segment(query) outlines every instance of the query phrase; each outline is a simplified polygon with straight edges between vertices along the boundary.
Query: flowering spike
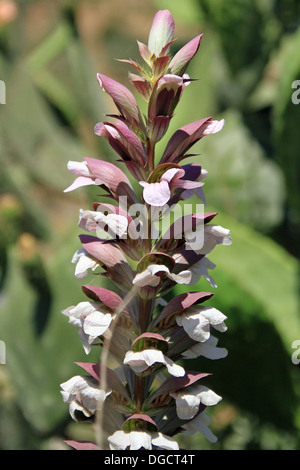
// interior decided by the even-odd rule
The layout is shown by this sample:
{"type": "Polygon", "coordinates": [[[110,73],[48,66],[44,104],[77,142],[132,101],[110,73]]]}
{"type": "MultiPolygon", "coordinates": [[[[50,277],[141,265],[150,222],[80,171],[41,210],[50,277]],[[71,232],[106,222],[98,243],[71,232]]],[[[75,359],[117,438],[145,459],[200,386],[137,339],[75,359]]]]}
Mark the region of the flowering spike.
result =
{"type": "Polygon", "coordinates": [[[209,272],[216,267],[206,256],[218,245],[230,246],[232,242],[229,230],[215,223],[216,212],[203,212],[204,180],[208,175],[197,156],[188,152],[204,136],[220,132],[225,122],[209,117],[184,125],[171,136],[158,163],[155,156],[156,145],[165,134],[186,86],[195,81],[184,72],[199,49],[202,33],[194,38],[171,57],[170,46],[174,39],[174,18],[168,10],[159,10],[154,18],[147,45],[138,41],[138,48],[146,68],[131,59],[120,61],[134,67],[136,74],[129,73],[129,81],[147,103],[147,110],[143,117],[134,95],[122,84],[102,74],[96,75],[101,88],[108,93],[117,107],[118,113],[107,116],[114,120],[95,123],[94,134],[107,140],[121,162],[136,181],[132,184],[128,175],[113,163],[86,156],[83,162],[69,161],[68,168],[77,178],[64,192],[88,185],[100,186],[110,203],[95,201],[90,209],[80,209],[78,225],[85,233],[79,236],[82,245],[73,256],[76,278],[81,279],[91,275],[93,280],[81,286],[83,300],[61,311],[76,328],[86,355],[96,346],[101,346],[101,362],[77,362],[86,375],[77,375],[61,384],[63,401],[68,404],[71,417],[77,422],[81,417],[95,422],[96,443],[65,441],[77,450],[95,450],[104,448],[103,435],[107,436],[107,444],[111,450],[165,449],[174,451],[178,449],[177,434],[200,432],[212,443],[217,439],[208,427],[210,420],[204,409],[218,404],[222,398],[209,387],[210,372],[184,370],[190,358],[221,359],[227,357],[227,350],[218,346],[218,334],[226,331],[226,315],[205,302],[212,301],[214,294],[205,290],[187,291],[191,286],[203,281],[214,288],[218,287],[209,272]],[[172,296],[168,303],[164,298],[177,285],[188,286],[186,292],[172,296]],[[185,200],[196,195],[201,203],[185,213],[185,200]],[[109,353],[114,357],[115,369],[108,368],[109,353]],[[103,277],[114,285],[108,289],[101,286],[103,277]],[[195,162],[181,165],[182,159],[197,157],[195,162]]]}

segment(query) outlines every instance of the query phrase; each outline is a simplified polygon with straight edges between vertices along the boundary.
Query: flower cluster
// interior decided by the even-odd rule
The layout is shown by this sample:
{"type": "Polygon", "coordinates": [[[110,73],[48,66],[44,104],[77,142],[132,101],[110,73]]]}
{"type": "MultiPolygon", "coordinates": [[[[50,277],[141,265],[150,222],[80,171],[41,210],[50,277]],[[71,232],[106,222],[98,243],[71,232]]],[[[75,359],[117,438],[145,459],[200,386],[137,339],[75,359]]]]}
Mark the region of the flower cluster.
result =
{"type": "MultiPolygon", "coordinates": [[[[80,236],[81,246],[72,259],[75,266],[75,276],[80,280],[91,274],[94,278],[93,285],[82,285],[82,291],[85,299],[77,305],[70,306],[62,312],[78,330],[85,351],[88,355],[94,345],[103,346],[109,341],[109,350],[116,368],[89,362],[77,364],[88,374],[75,376],[61,385],[63,400],[68,403],[72,418],[77,420],[82,416],[96,424],[97,409],[102,402],[103,428],[110,449],[178,449],[176,434],[200,432],[211,442],[217,440],[208,427],[210,419],[205,409],[218,403],[222,398],[208,387],[209,374],[186,370],[183,366],[189,358],[205,357],[214,360],[226,357],[228,351],[217,346],[218,340],[213,331],[224,332],[226,317],[218,310],[205,304],[214,294],[209,292],[187,291],[170,299],[168,295],[177,284],[193,285],[202,278],[212,286],[217,287],[209,272],[215,265],[206,257],[217,244],[231,245],[230,231],[212,222],[217,214],[201,210],[180,216],[165,232],[160,225],[169,218],[170,207],[183,207],[186,200],[192,196],[198,197],[204,207],[203,179],[208,175],[199,163],[182,164],[183,160],[194,155],[189,153],[190,148],[201,139],[222,129],[224,122],[208,117],[181,127],[170,138],[161,157],[155,154],[156,143],[165,135],[185,88],[193,81],[186,73],[187,66],[198,51],[202,35],[197,36],[171,57],[170,47],[174,40],[174,20],[169,10],[161,10],[155,15],[147,44],[137,42],[142,64],[132,60],[125,60],[135,71],[128,76],[136,92],[145,100],[146,112],[141,111],[133,94],[122,84],[102,74],[97,75],[99,85],[112,99],[116,107],[116,113],[109,116],[113,119],[95,124],[95,135],[105,138],[117,155],[123,170],[112,163],[88,157],[82,162],[69,161],[68,168],[77,177],[67,192],[86,185],[94,185],[101,189],[110,202],[95,202],[91,210],[80,209],[79,225],[86,233],[80,236]],[[101,275],[109,279],[116,289],[110,290],[95,284],[101,275]],[[201,235],[195,247],[190,241],[196,233],[201,235]],[[104,372],[106,379],[105,387],[101,389],[101,376],[104,372]]],[[[98,444],[67,442],[76,449],[95,449],[98,444]]]]}

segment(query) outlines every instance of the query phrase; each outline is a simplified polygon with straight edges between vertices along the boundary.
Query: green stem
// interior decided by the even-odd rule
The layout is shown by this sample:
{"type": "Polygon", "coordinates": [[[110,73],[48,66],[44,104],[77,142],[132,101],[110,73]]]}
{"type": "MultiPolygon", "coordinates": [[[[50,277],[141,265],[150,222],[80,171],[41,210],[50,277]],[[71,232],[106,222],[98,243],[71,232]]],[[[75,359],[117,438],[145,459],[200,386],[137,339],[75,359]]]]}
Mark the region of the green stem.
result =
{"type": "MultiPolygon", "coordinates": [[[[151,311],[152,305],[151,306],[152,300],[147,300],[140,298],[139,305],[139,320],[140,330],[141,334],[147,331],[148,326],[150,318],[151,311]]],[[[134,393],[135,403],[135,413],[141,413],[143,404],[145,392],[145,378],[137,375],[135,375],[134,393]]]]}
{"type": "Polygon", "coordinates": [[[149,171],[151,172],[154,170],[155,156],[155,142],[151,142],[151,140],[148,140],[147,150],[148,164],[149,171]]]}
{"type": "Polygon", "coordinates": [[[142,410],[142,408],[144,400],[145,382],[145,378],[137,375],[135,375],[135,388],[134,392],[135,400],[135,413],[140,413],[142,410]]]}

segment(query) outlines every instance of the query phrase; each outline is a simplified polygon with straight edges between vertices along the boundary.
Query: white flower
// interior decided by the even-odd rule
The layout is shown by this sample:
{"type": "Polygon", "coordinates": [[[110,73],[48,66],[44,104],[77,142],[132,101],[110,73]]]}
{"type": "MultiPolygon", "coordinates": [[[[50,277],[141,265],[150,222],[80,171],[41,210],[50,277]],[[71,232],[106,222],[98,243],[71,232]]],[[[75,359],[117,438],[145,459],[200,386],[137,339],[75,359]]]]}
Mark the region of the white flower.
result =
{"type": "Polygon", "coordinates": [[[101,302],[94,302],[84,301],[75,306],[71,306],[61,312],[69,318],[69,322],[74,326],[79,329],[79,335],[83,343],[86,354],[90,353],[91,344],[100,336],[104,334],[109,327],[114,316],[106,310],[101,302]]]}
{"type": "Polygon", "coordinates": [[[230,236],[230,230],[224,228],[219,225],[210,224],[204,226],[204,245],[197,253],[205,254],[210,253],[217,244],[226,245],[228,246],[232,244],[232,240],[230,236]]]}
{"type": "Polygon", "coordinates": [[[191,280],[191,272],[188,270],[182,271],[181,273],[177,274],[170,273],[169,269],[164,265],[153,265],[155,264],[147,266],[146,270],[141,273],[137,274],[133,280],[133,284],[139,287],[143,287],[148,286],[155,287],[159,285],[160,281],[160,274],[164,274],[170,279],[174,281],[179,284],[189,284],[191,280]]]}
{"type": "Polygon", "coordinates": [[[137,450],[143,448],[147,450],[151,450],[153,446],[169,450],[178,450],[179,447],[176,441],[169,437],[159,432],[137,431],[126,432],[119,430],[112,435],[108,437],[109,446],[111,450],[125,450],[129,447],[129,450],[137,450]]]}
{"type": "Polygon", "coordinates": [[[199,343],[195,344],[190,348],[181,354],[186,359],[190,359],[200,357],[202,356],[212,360],[216,360],[224,358],[228,355],[227,349],[217,347],[218,339],[211,335],[206,341],[199,343]]]}
{"type": "Polygon", "coordinates": [[[80,209],[79,222],[79,227],[83,228],[88,231],[92,231],[97,230],[101,231],[101,235],[105,234],[106,238],[112,239],[117,237],[123,237],[127,232],[128,222],[127,218],[121,215],[111,213],[107,215],[100,211],[93,211],[80,209]],[[108,226],[109,232],[103,232],[104,226],[108,226]]]}
{"type": "Polygon", "coordinates": [[[217,442],[217,438],[211,431],[208,427],[211,421],[211,419],[205,412],[201,412],[201,413],[186,424],[181,427],[185,430],[182,435],[189,435],[193,434],[197,432],[201,432],[207,440],[213,443],[217,442]]]}
{"type": "MultiPolygon", "coordinates": [[[[211,224],[206,224],[202,227],[199,228],[203,230],[203,245],[193,250],[198,254],[207,254],[211,252],[215,247],[215,246],[219,244],[228,246],[232,244],[232,240],[230,236],[230,230],[226,229],[219,225],[211,224]]],[[[195,234],[190,230],[185,231],[185,237],[188,245],[191,241],[193,244],[195,234]]]]}
{"type": "Polygon", "coordinates": [[[90,268],[93,272],[99,265],[99,262],[96,260],[91,256],[84,249],[80,249],[73,255],[72,262],[72,263],[76,264],[75,273],[75,277],[78,279],[82,279],[88,275],[88,271],[90,268]]]}
{"type": "Polygon", "coordinates": [[[168,372],[172,375],[176,377],[181,377],[185,375],[185,371],[184,368],[176,364],[169,358],[162,353],[162,351],[155,349],[144,349],[146,350],[136,352],[132,351],[129,351],[125,354],[124,363],[125,364],[129,365],[132,370],[137,373],[142,373],[154,364],[156,363],[160,363],[164,364],[167,368],[168,372]]]}
{"type": "Polygon", "coordinates": [[[207,387],[199,384],[196,384],[174,392],[170,392],[170,396],[176,400],[176,408],[177,414],[179,418],[184,420],[188,420],[192,419],[196,415],[199,410],[200,403],[202,403],[206,406],[212,406],[217,404],[222,398],[214,392],[207,387]]]}
{"type": "Polygon", "coordinates": [[[209,282],[212,287],[217,288],[217,286],[213,278],[209,275],[208,270],[211,269],[215,269],[216,265],[209,260],[208,258],[204,257],[203,258],[194,264],[190,267],[190,270],[192,274],[190,285],[193,285],[199,281],[202,276],[209,282]]]}
{"type": "Polygon", "coordinates": [[[104,391],[99,389],[99,384],[91,377],[75,376],[60,385],[63,391],[61,393],[65,403],[69,403],[69,411],[72,418],[76,421],[75,412],[80,411],[86,416],[88,417],[95,413],[97,409],[99,400],[104,400],[111,393],[111,389],[105,393],[104,391]]]}
{"type": "Polygon", "coordinates": [[[203,342],[207,340],[210,336],[211,326],[217,330],[223,332],[227,330],[227,328],[224,322],[227,318],[225,315],[218,310],[212,307],[197,306],[193,306],[185,310],[183,314],[177,316],[176,321],[178,325],[183,327],[187,334],[195,341],[199,342],[203,342]]]}

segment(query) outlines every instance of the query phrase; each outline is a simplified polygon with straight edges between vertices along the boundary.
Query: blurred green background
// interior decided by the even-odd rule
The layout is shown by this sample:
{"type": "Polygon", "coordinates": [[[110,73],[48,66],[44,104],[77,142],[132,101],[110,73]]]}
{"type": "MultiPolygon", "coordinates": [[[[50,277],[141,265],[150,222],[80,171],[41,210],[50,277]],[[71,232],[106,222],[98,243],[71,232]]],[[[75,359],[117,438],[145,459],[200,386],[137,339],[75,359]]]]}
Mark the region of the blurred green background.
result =
{"type": "MultiPolygon", "coordinates": [[[[73,362],[97,359],[86,357],[76,332],[68,323],[61,310],[83,299],[79,281],[74,278],[73,254],[79,247],[77,220],[79,207],[87,208],[98,193],[87,188],[66,195],[62,192],[73,180],[66,167],[68,160],[81,160],[86,156],[117,160],[108,146],[93,134],[93,126],[112,110],[112,103],[99,89],[95,72],[101,72],[129,86],[127,67],[115,58],[138,58],[136,39],[146,43],[153,16],[158,9],[170,8],[176,23],[174,52],[196,35],[205,33],[200,49],[188,70],[191,77],[199,79],[186,89],[166,137],[160,144],[161,148],[178,127],[207,116],[225,118],[226,124],[222,132],[198,143],[195,150],[201,154],[199,160],[208,173],[205,183],[207,210],[219,211],[216,222],[232,230],[233,247],[217,247],[208,258],[218,265],[212,274],[218,285],[212,303],[228,316],[228,331],[220,337],[219,345],[228,349],[228,358],[214,362],[200,358],[189,362],[187,368],[213,373],[209,384],[224,400],[209,412],[219,443],[211,445],[199,434],[180,441],[187,449],[300,449],[300,366],[292,362],[293,342],[300,339],[299,285],[300,223],[300,106],[292,103],[292,83],[300,78],[300,5],[298,0],[142,0],[23,1],[0,0],[0,79],[6,83],[6,104],[0,104],[0,338],[6,345],[6,365],[0,365],[0,449],[64,449],[63,439],[88,439],[92,437],[90,426],[73,423],[61,398],[59,384],[81,371],[73,362]]],[[[201,279],[199,290],[210,290],[210,286],[201,279]]]]}

